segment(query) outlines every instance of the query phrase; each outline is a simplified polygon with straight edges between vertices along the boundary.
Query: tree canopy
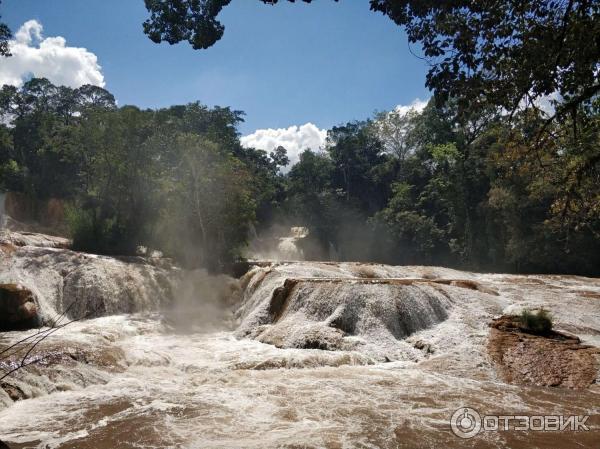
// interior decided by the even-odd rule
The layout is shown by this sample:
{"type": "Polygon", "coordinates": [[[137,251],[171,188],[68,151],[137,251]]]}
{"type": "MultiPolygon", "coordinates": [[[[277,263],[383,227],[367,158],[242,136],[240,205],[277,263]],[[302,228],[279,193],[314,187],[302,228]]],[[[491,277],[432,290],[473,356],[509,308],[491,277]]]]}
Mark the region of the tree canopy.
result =
{"type": "MultiPolygon", "coordinates": [[[[495,107],[504,109],[513,113],[523,104],[538,106],[540,101],[549,96],[562,106],[556,111],[560,113],[592,100],[600,90],[598,75],[600,68],[600,4],[593,0],[541,0],[482,2],[466,0],[370,0],[370,10],[382,13],[399,25],[405,27],[410,43],[419,43],[430,67],[425,84],[435,92],[439,105],[450,98],[458,98],[458,113],[462,115],[476,108],[495,107]]],[[[167,41],[172,44],[185,40],[189,41],[196,50],[213,46],[223,36],[224,27],[217,19],[218,15],[232,0],[146,0],[146,6],[152,16],[144,23],[145,33],[155,42],[167,41]]],[[[277,4],[278,0],[259,0],[266,4],[277,4]]]]}
{"type": "Polygon", "coordinates": [[[19,88],[4,85],[0,92],[0,189],[24,193],[35,202],[58,197],[67,205],[67,224],[76,248],[97,253],[134,254],[140,245],[161,250],[186,266],[225,270],[242,255],[253,228],[259,234],[280,223],[309,227],[313,240],[304,253],[312,259],[327,259],[336,253],[340,259],[415,264],[436,264],[470,269],[533,272],[600,274],[600,165],[599,102],[547,127],[549,135],[532,150],[531,141],[539,126],[544,126],[546,117],[532,109],[512,117],[493,109],[471,114],[468,122],[456,122],[458,103],[450,100],[440,107],[432,100],[422,112],[379,112],[369,119],[332,126],[322,151],[302,151],[299,161],[284,175],[280,169],[290,161],[283,146],[270,152],[242,147],[237,129],[244,116],[240,111],[194,103],[147,111],[133,106],[118,107],[109,91],[91,85],[74,89],[52,85],[48,80],[33,78],[19,88]]]}
{"type": "MultiPolygon", "coordinates": [[[[0,21],[0,57],[11,56],[9,45],[9,40],[13,37],[10,28],[4,23],[0,21]]],[[[0,3],[1,5],[1,0],[0,3]]],[[[0,18],[1,20],[1,15],[0,18]]]]}
{"type": "Polygon", "coordinates": [[[262,214],[277,193],[278,166],[287,160],[284,148],[275,151],[273,160],[265,151],[241,148],[236,126],[242,119],[242,113],[226,108],[209,108],[199,103],[194,103],[156,110],[142,110],[133,106],[118,107],[112,94],[104,89],[89,85],[74,89],[55,85],[46,79],[32,78],[21,87],[3,86],[0,95],[0,189],[25,193],[34,203],[54,197],[66,201],[69,229],[75,248],[98,253],[135,254],[139,245],[159,248],[185,265],[206,267],[216,270],[224,269],[238,257],[247,239],[248,228],[254,221],[259,210],[262,214]]]}

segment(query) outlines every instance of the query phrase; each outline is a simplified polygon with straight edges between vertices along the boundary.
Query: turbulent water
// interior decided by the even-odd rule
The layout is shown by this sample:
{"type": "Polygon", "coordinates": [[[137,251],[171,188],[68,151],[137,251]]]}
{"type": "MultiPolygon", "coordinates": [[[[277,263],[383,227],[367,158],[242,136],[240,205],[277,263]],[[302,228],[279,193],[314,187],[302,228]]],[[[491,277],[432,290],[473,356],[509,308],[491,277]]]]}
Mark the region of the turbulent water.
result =
{"type": "MultiPolygon", "coordinates": [[[[455,447],[500,448],[596,447],[600,437],[600,387],[596,384],[585,390],[575,390],[509,385],[498,378],[485,350],[489,322],[495,315],[543,306],[555,316],[556,327],[578,335],[584,343],[600,346],[600,281],[574,277],[484,275],[434,268],[305,262],[257,268],[242,281],[246,290],[239,306],[224,311],[216,328],[213,308],[186,309],[185,314],[122,314],[73,323],[39,345],[39,354],[49,355],[47,363],[31,365],[10,379],[13,395],[22,397],[15,402],[0,390],[0,438],[14,448],[30,447],[49,448],[373,448],[455,447]],[[450,417],[455,410],[468,405],[483,414],[535,414],[589,415],[590,432],[485,432],[470,440],[459,439],[450,432],[450,417]],[[315,349],[305,336],[331,341],[322,332],[324,326],[341,331],[335,348],[315,349]],[[397,316],[399,321],[389,322],[385,316],[397,316]],[[179,325],[182,316],[187,318],[186,326],[179,325]]],[[[32,332],[3,333],[0,345],[5,347],[32,332]]]]}
{"type": "MultiPolygon", "coordinates": [[[[50,239],[42,234],[0,233],[0,283],[17,283],[24,286],[33,292],[36,298],[41,321],[47,324],[65,311],[69,318],[78,318],[156,310],[170,301],[172,284],[178,277],[179,270],[151,259],[133,258],[115,258],[83,253],[52,247],[57,242],[56,238],[50,239]],[[3,246],[10,247],[4,255],[2,251],[3,246]],[[24,245],[12,247],[15,242],[24,245]]],[[[67,239],[57,239],[60,242],[67,239]]]]}

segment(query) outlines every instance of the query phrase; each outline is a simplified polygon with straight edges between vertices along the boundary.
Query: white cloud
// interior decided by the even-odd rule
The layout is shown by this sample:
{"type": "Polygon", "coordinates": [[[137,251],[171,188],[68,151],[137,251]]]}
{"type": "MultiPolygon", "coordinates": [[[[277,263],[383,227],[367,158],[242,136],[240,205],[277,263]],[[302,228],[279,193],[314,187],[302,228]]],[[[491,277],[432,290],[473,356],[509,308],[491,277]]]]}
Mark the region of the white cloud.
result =
{"type": "Polygon", "coordinates": [[[421,114],[429,100],[424,101],[417,98],[408,105],[398,105],[392,111],[378,115],[377,119],[374,123],[377,134],[384,146],[385,151],[390,154],[394,154],[402,160],[411,152],[411,148],[408,147],[406,138],[408,133],[413,125],[411,119],[416,114],[421,114]]]}
{"type": "MultiPolygon", "coordinates": [[[[327,135],[327,130],[318,128],[317,126],[310,122],[300,126],[291,126],[287,128],[271,129],[258,129],[253,133],[242,137],[241,142],[244,147],[251,147],[264,150],[269,152],[281,145],[287,149],[288,155],[290,162],[286,171],[299,160],[299,154],[307,148],[316,151],[325,147],[327,135]]],[[[417,98],[408,105],[398,105],[394,110],[401,115],[404,115],[410,111],[422,112],[429,100],[421,100],[417,98]]]]}
{"type": "Polygon", "coordinates": [[[418,98],[414,100],[408,105],[398,105],[394,110],[401,115],[404,115],[411,111],[422,112],[426,106],[429,100],[422,100],[418,98]]]}
{"type": "Polygon", "coordinates": [[[287,149],[288,156],[290,160],[290,166],[299,161],[299,154],[308,148],[315,151],[324,146],[327,135],[327,130],[320,129],[315,125],[310,122],[300,126],[290,126],[289,128],[271,129],[260,129],[251,134],[242,137],[241,142],[244,147],[251,147],[268,151],[271,151],[281,145],[287,149]]]}
{"type": "MultiPolygon", "coordinates": [[[[555,103],[562,103],[563,99],[559,92],[556,91],[550,94],[540,97],[534,100],[534,105],[542,111],[548,117],[553,116],[556,111],[555,103]]],[[[526,104],[523,100],[520,104],[524,105],[526,104]]]]}
{"type": "Polygon", "coordinates": [[[0,60],[0,85],[8,84],[20,87],[29,76],[44,77],[57,85],[63,85],[75,88],[85,84],[91,84],[103,87],[105,83],[96,55],[84,48],[80,48],[67,46],[66,41],[63,37],[43,37],[43,26],[35,20],[29,20],[21,26],[9,44],[13,56],[0,60]]]}

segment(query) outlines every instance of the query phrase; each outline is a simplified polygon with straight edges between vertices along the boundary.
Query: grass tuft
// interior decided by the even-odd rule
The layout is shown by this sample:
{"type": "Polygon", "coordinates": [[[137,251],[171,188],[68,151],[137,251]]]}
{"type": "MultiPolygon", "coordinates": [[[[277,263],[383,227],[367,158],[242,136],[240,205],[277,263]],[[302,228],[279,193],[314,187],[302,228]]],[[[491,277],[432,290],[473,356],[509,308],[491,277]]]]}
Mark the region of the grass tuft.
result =
{"type": "Polygon", "coordinates": [[[552,318],[548,311],[541,309],[534,313],[526,309],[522,311],[522,312],[519,318],[521,324],[523,328],[533,333],[540,334],[547,334],[551,332],[553,325],[552,318]]]}

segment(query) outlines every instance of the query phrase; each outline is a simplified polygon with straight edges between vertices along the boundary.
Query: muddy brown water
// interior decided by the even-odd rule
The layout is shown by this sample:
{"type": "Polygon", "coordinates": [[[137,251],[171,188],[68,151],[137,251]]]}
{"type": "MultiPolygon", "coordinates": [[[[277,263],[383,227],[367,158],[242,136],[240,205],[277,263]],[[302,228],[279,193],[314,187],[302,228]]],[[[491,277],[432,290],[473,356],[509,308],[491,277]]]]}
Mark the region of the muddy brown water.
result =
{"type": "MultiPolygon", "coordinates": [[[[14,402],[0,388],[0,439],[13,448],[77,448],[286,449],[488,448],[493,449],[600,448],[600,377],[588,389],[576,390],[508,384],[498,375],[486,349],[489,335],[488,323],[497,315],[518,313],[524,308],[544,308],[553,314],[557,328],[576,334],[584,343],[600,348],[600,281],[580,277],[484,275],[432,267],[396,267],[355,264],[284,263],[255,273],[247,288],[240,317],[252,333],[264,324],[255,313],[266,309],[273,292],[288,278],[308,280],[305,286],[309,294],[277,313],[279,332],[305,318],[307,326],[332,314],[326,309],[341,287],[328,279],[346,277],[347,306],[368,297],[360,315],[363,335],[350,337],[358,345],[350,352],[313,349],[283,349],[241,336],[230,329],[186,326],[186,332],[176,330],[159,315],[117,315],[73,323],[36,349],[41,353],[63,354],[40,366],[33,365],[8,379],[26,399],[14,402]],[[457,285],[442,283],[424,287],[429,292],[418,297],[443,294],[444,315],[424,326],[410,326],[415,331],[399,340],[388,335],[377,312],[400,287],[385,289],[390,278],[463,280],[457,285]],[[482,416],[507,415],[589,416],[587,431],[482,431],[470,439],[459,438],[451,431],[451,416],[469,407],[482,416]],[[393,362],[381,362],[387,353],[396,355],[393,362]],[[371,278],[389,279],[374,282],[371,278]]],[[[28,335],[22,331],[0,335],[0,348],[28,335]]],[[[429,309],[423,307],[414,316],[400,307],[399,318],[422,321],[429,309]]],[[[154,297],[145,295],[136,310],[144,310],[154,297]]],[[[193,324],[209,312],[205,309],[188,319],[193,324]]]]}
{"type": "Polygon", "coordinates": [[[498,380],[486,378],[479,380],[462,375],[449,375],[433,365],[398,362],[367,365],[318,366],[328,364],[338,355],[330,351],[280,349],[253,341],[235,339],[229,331],[178,334],[170,332],[159,320],[122,316],[91,320],[66,330],[60,338],[70,344],[103,344],[117,348],[114,359],[127,364],[126,368],[81,366],[80,375],[91,379],[84,388],[67,375],[61,377],[60,366],[54,367],[52,379],[26,372],[20,380],[34,397],[16,402],[0,411],[0,439],[14,448],[307,448],[564,448],[574,447],[597,448],[600,441],[600,389],[597,385],[582,391],[507,385],[498,380]],[[483,432],[470,439],[460,439],[451,432],[450,418],[454,411],[467,405],[483,415],[555,415],[591,415],[587,422],[591,431],[573,432],[509,431],[483,432]],[[270,366],[268,361],[286,359],[296,368],[262,369],[239,369],[239,366],[270,366]]]}

